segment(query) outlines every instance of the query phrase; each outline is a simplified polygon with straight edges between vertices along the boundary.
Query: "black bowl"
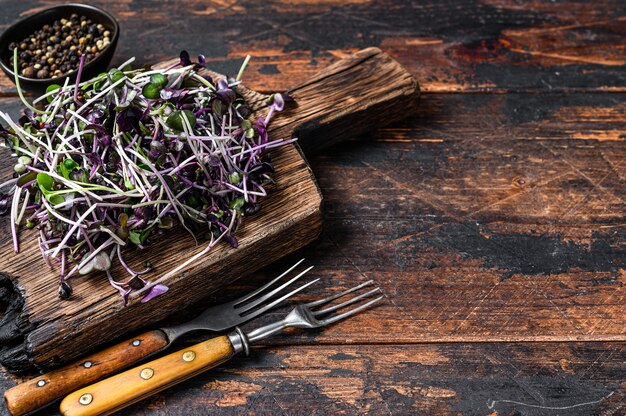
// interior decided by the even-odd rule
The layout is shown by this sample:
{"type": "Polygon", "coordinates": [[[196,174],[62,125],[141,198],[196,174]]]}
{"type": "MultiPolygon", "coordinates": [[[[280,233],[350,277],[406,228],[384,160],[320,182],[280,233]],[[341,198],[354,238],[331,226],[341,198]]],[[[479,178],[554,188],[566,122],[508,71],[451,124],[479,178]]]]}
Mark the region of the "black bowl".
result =
{"type": "MultiPolygon", "coordinates": [[[[116,20],[110,13],[93,6],[82,4],[74,4],[70,3],[49,8],[29,16],[17,22],[4,31],[0,37],[0,66],[10,79],[14,82],[13,63],[13,53],[9,49],[9,45],[13,42],[18,43],[31,34],[45,25],[69,16],[74,13],[80,16],[85,16],[97,24],[101,24],[111,32],[111,42],[100,54],[84,65],[81,79],[88,79],[106,71],[112,59],[119,37],[119,26],[116,20]]],[[[64,85],[65,79],[75,80],[78,71],[74,70],[60,77],[40,79],[30,78],[19,75],[19,79],[21,88],[32,93],[43,93],[49,85],[54,84],[64,85]]]]}

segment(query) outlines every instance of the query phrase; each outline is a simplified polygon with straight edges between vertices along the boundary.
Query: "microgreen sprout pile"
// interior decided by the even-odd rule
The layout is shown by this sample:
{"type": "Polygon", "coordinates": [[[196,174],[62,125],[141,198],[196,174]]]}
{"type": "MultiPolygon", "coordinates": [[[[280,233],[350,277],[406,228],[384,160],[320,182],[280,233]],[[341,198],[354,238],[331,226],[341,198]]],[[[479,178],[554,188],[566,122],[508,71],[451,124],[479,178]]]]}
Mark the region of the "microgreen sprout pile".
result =
{"type": "Polygon", "coordinates": [[[14,250],[19,251],[18,226],[35,229],[42,256],[46,263],[60,272],[59,296],[64,300],[72,295],[71,277],[96,271],[105,273],[111,285],[121,293],[125,304],[130,296],[142,296],[142,303],[167,291],[167,279],[205,254],[222,239],[237,248],[237,241],[233,235],[242,217],[257,213],[274,169],[265,150],[290,143],[294,140],[269,140],[266,127],[275,112],[282,111],[287,95],[275,94],[270,98],[267,114],[257,120],[250,120],[250,110],[237,89],[247,58],[235,79],[212,79],[200,70],[206,64],[202,55],[193,63],[186,52],[182,52],[180,62],[163,70],[129,69],[132,60],[91,80],[81,81],[82,60],[76,83],[52,86],[36,102],[45,103],[38,108],[23,100],[27,108],[18,122],[0,111],[0,137],[17,158],[14,178],[0,187],[0,211],[9,211],[14,250]],[[130,267],[124,259],[129,250],[143,249],[155,236],[172,227],[183,227],[200,244],[207,244],[201,252],[182,260],[176,267],[150,281],[145,278],[152,266],[146,261],[140,269],[130,267]],[[127,276],[113,276],[112,265],[117,262],[128,272],[127,276]]]}

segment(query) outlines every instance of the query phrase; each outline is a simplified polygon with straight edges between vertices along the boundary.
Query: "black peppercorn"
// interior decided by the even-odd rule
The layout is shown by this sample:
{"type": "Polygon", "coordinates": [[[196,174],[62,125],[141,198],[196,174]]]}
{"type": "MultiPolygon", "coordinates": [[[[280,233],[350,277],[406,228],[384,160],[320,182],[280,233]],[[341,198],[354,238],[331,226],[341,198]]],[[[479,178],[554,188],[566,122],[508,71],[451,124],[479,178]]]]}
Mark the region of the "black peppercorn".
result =
{"type": "Polygon", "coordinates": [[[10,52],[17,48],[21,51],[18,55],[18,66],[22,75],[26,77],[43,79],[52,76],[62,76],[77,69],[82,55],[85,55],[85,62],[89,62],[100,54],[111,42],[110,33],[103,25],[94,23],[86,17],[74,14],[68,18],[65,18],[46,24],[18,43],[14,42],[9,45],[10,52]]]}
{"type": "Polygon", "coordinates": [[[22,75],[25,77],[30,78],[34,78],[36,74],[36,70],[32,67],[27,67],[22,71],[22,75]]]}

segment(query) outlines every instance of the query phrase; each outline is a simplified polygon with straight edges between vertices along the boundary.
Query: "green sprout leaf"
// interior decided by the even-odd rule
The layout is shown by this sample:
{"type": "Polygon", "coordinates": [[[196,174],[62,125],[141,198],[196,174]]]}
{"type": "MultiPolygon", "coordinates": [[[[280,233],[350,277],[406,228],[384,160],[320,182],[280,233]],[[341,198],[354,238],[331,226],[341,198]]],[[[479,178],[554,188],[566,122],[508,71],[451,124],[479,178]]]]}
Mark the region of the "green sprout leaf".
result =
{"type": "Polygon", "coordinates": [[[52,191],[54,182],[53,178],[49,175],[45,173],[40,173],[38,174],[37,175],[37,182],[41,191],[45,194],[51,191],[52,191]]]}
{"type": "MultiPolygon", "coordinates": [[[[61,86],[57,84],[50,84],[46,89],[46,94],[56,91],[61,88],[61,86]]],[[[47,101],[50,103],[53,101],[54,97],[54,95],[51,95],[47,97],[47,101]]]]}
{"type": "Polygon", "coordinates": [[[136,230],[130,231],[129,236],[129,240],[133,243],[137,245],[143,245],[151,233],[152,229],[150,227],[149,229],[143,230],[136,230]]]}
{"type": "Polygon", "coordinates": [[[236,170],[229,175],[229,182],[232,184],[237,184],[241,182],[242,180],[242,176],[236,170]]]}
{"type": "Polygon", "coordinates": [[[63,196],[55,194],[50,194],[46,196],[49,202],[53,205],[61,204],[61,203],[65,202],[65,200],[63,196]]]}
{"type": "Polygon", "coordinates": [[[154,99],[159,98],[162,87],[159,85],[153,83],[149,83],[144,86],[142,90],[142,94],[147,98],[150,99],[154,99]]]}
{"type": "Polygon", "coordinates": [[[161,87],[162,88],[164,88],[168,83],[168,77],[162,74],[158,73],[156,74],[151,75],[150,80],[151,83],[161,87]]]}
{"type": "Polygon", "coordinates": [[[67,179],[71,179],[70,174],[75,170],[81,167],[80,166],[80,165],[71,158],[66,158],[59,166],[62,176],[67,179]]]}
{"type": "Polygon", "coordinates": [[[169,115],[165,123],[171,128],[177,131],[184,131],[184,127],[183,115],[187,120],[191,128],[195,127],[196,122],[196,118],[193,112],[186,110],[180,111],[182,110],[176,110],[169,115]]]}
{"type": "Polygon", "coordinates": [[[239,210],[244,205],[245,201],[243,197],[237,197],[230,201],[229,206],[232,209],[239,210]]]}
{"type": "Polygon", "coordinates": [[[121,79],[125,77],[125,73],[120,70],[116,68],[112,68],[108,73],[112,83],[115,83],[121,79]]]}
{"type": "Polygon", "coordinates": [[[224,104],[219,100],[214,100],[212,104],[212,109],[215,114],[220,118],[227,112],[227,108],[225,104],[224,104]]]}
{"type": "Polygon", "coordinates": [[[25,185],[25,184],[34,180],[37,179],[37,173],[33,171],[29,171],[29,172],[19,177],[16,184],[21,187],[25,185]]]}
{"type": "Polygon", "coordinates": [[[37,176],[37,182],[40,189],[42,193],[45,197],[51,204],[56,205],[64,202],[66,200],[60,195],[53,193],[53,186],[54,182],[53,178],[49,175],[45,173],[39,173],[37,176]]]}

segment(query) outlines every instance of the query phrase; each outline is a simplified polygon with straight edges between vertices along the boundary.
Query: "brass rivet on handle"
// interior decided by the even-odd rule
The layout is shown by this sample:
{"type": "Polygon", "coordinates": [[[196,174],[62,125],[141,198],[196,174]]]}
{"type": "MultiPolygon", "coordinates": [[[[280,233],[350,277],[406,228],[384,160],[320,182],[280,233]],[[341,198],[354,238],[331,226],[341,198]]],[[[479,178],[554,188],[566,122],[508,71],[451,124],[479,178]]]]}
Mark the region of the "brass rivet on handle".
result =
{"type": "Polygon", "coordinates": [[[93,397],[91,394],[87,393],[84,393],[79,399],[79,403],[83,405],[88,405],[93,401],[93,397]]]}
{"type": "Polygon", "coordinates": [[[154,370],[150,368],[145,368],[141,371],[140,376],[141,378],[145,380],[151,379],[154,374],[154,370]]]}
{"type": "Polygon", "coordinates": [[[196,356],[195,352],[191,351],[186,351],[182,356],[183,360],[187,362],[190,362],[194,360],[196,356]]]}

